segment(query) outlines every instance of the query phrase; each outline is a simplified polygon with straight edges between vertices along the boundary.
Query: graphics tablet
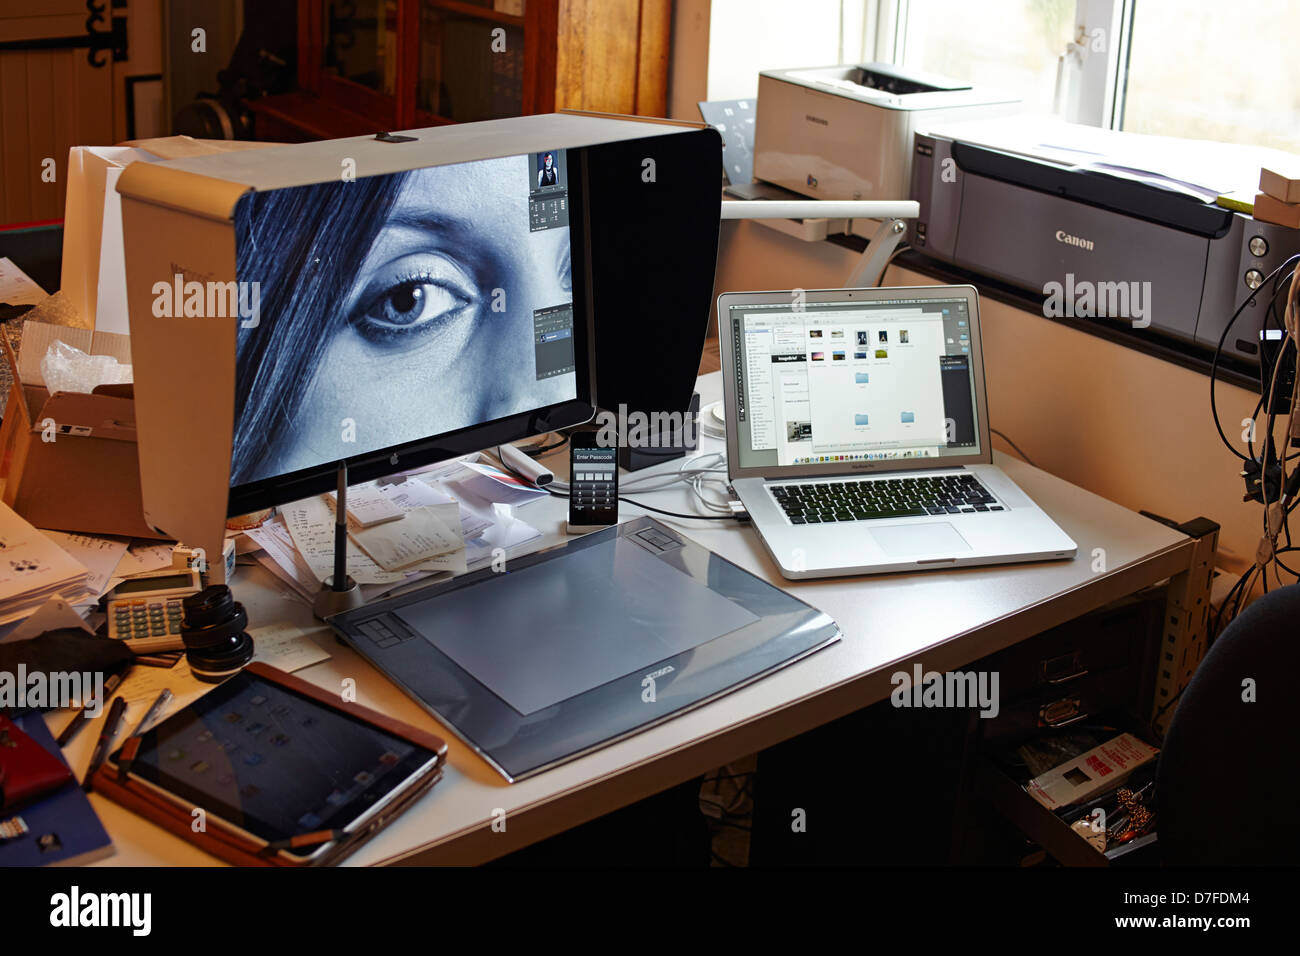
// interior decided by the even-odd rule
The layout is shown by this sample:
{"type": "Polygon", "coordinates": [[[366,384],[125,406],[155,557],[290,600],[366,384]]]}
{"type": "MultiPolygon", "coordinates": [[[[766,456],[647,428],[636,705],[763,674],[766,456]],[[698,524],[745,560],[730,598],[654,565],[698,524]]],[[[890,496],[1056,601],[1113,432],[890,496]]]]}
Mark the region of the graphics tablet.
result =
{"type": "Polygon", "coordinates": [[[511,561],[503,573],[486,569],[332,617],[329,622],[343,638],[512,781],[614,741],[744,685],[839,639],[839,629],[827,615],[788,595],[651,518],[641,518],[511,561]]]}

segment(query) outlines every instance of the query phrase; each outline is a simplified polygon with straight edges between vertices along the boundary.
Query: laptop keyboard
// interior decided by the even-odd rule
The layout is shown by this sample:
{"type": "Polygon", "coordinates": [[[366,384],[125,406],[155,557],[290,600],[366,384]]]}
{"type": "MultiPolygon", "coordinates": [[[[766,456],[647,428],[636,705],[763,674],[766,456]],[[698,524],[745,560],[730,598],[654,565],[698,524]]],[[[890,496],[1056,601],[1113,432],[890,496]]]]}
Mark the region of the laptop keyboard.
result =
{"type": "Polygon", "coordinates": [[[888,479],[854,480],[770,486],[771,493],[793,525],[951,514],[1002,511],[1002,507],[973,474],[958,472],[944,475],[888,479]]]}

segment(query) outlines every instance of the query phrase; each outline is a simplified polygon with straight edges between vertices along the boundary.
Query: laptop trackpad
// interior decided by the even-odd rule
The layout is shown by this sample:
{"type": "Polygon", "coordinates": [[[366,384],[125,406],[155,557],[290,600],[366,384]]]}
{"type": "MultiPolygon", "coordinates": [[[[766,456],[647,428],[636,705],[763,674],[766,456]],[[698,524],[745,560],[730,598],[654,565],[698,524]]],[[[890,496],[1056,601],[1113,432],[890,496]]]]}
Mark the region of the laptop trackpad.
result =
{"type": "Polygon", "coordinates": [[[971,550],[970,546],[949,522],[890,526],[873,529],[870,532],[884,551],[891,556],[902,556],[926,553],[956,553],[971,550]]]}

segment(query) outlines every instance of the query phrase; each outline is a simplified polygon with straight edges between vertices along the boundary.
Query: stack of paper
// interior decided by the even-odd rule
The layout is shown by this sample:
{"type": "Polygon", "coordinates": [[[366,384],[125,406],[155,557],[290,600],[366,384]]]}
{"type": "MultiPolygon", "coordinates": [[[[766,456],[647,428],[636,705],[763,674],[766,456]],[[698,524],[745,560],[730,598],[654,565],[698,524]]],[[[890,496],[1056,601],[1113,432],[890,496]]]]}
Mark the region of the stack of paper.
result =
{"type": "MultiPolygon", "coordinates": [[[[56,586],[42,599],[41,592],[34,592],[10,613],[0,614],[0,642],[26,640],[49,630],[72,627],[81,627],[91,633],[102,621],[98,600],[127,578],[157,573],[172,568],[172,544],[153,540],[132,542],[124,537],[79,534],[50,530],[32,529],[38,539],[68,558],[81,569],[81,585],[56,586]]],[[[6,538],[4,547],[0,547],[0,572],[15,572],[14,567],[7,563],[14,548],[13,540],[6,538]]]]}
{"type": "Polygon", "coordinates": [[[173,544],[167,542],[147,541],[131,542],[128,538],[82,534],[43,530],[43,534],[74,559],[86,566],[89,572],[84,596],[74,603],[83,605],[83,611],[88,611],[90,605],[97,604],[98,599],[128,578],[154,575],[173,568],[173,544]]]}
{"type": "Polygon", "coordinates": [[[119,580],[153,574],[173,567],[173,544],[153,541],[137,541],[132,543],[122,556],[112,577],[119,580]]]}
{"type": "MultiPolygon", "coordinates": [[[[525,487],[473,456],[350,488],[348,494],[349,545],[346,568],[367,601],[438,574],[463,574],[471,565],[488,562],[500,554],[509,555],[541,533],[513,515],[513,505],[545,494],[525,487]]],[[[316,594],[323,580],[333,573],[335,529],[335,496],[331,493],[288,504],[272,519],[245,534],[262,552],[258,561],[306,598],[316,594]]]]}
{"type": "MultiPolygon", "coordinates": [[[[47,531],[41,533],[56,544],[66,553],[87,568],[88,574],[85,590],[94,600],[121,581],[123,576],[118,569],[128,553],[129,539],[52,531],[47,531]]],[[[168,565],[170,565],[170,547],[168,547],[168,565]]]]}
{"type": "Polygon", "coordinates": [[[26,521],[8,506],[0,504],[0,624],[21,620],[36,611],[51,597],[62,597],[71,604],[79,603],[89,595],[91,573],[86,566],[69,555],[57,544],[26,521]]]}
{"type": "Polygon", "coordinates": [[[1072,167],[1091,170],[1181,193],[1212,204],[1218,196],[1229,194],[1252,195],[1262,168],[1295,159],[1288,154],[1273,148],[1116,131],[1026,114],[1008,117],[943,123],[928,127],[926,131],[959,138],[967,142],[1072,167]]]}

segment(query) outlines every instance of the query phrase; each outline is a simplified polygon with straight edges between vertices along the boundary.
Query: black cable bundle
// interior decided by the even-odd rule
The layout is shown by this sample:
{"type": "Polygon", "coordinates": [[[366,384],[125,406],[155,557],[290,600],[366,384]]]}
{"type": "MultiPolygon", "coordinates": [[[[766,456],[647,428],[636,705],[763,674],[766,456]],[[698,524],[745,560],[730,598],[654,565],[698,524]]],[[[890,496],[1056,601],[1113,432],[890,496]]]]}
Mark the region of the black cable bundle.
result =
{"type": "Polygon", "coordinates": [[[1239,611],[1257,582],[1268,592],[1270,568],[1278,585],[1282,586],[1282,570],[1300,580],[1300,575],[1279,557],[1300,549],[1292,544],[1289,522],[1290,515],[1300,501],[1300,468],[1288,474],[1288,463],[1300,457],[1300,451],[1288,453],[1293,442],[1300,448],[1300,421],[1297,417],[1297,384],[1300,380],[1300,307],[1300,254],[1288,258],[1242,301],[1225,326],[1213,356],[1210,374],[1210,397],[1213,422],[1223,443],[1243,464],[1241,475],[1245,483],[1244,501],[1257,501],[1264,505],[1263,531],[1252,566],[1242,574],[1218,608],[1209,636],[1210,642],[1239,611]],[[1262,291],[1270,296],[1260,334],[1261,345],[1278,343],[1261,349],[1261,396],[1252,414],[1247,439],[1247,454],[1242,454],[1226,437],[1219,418],[1215,396],[1216,373],[1223,346],[1234,323],[1262,291]],[[1284,413],[1287,420],[1281,449],[1277,449],[1274,434],[1279,416],[1284,413]],[[1258,453],[1255,446],[1255,426],[1262,412],[1266,416],[1258,453]],[[1279,314],[1279,301],[1285,297],[1286,305],[1279,314]],[[1281,335],[1268,335],[1275,328],[1281,335]],[[1286,540],[1279,548],[1279,538],[1286,540]]]}

